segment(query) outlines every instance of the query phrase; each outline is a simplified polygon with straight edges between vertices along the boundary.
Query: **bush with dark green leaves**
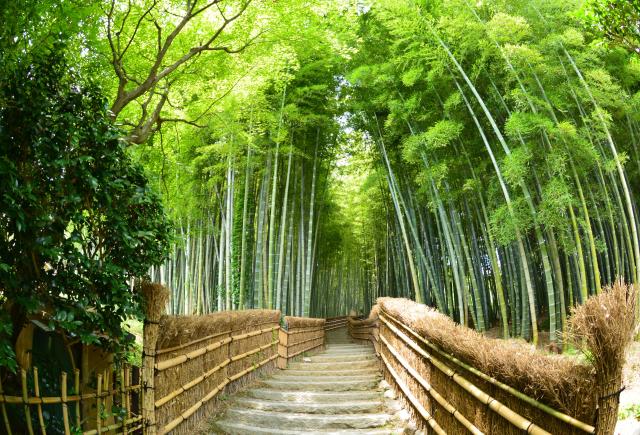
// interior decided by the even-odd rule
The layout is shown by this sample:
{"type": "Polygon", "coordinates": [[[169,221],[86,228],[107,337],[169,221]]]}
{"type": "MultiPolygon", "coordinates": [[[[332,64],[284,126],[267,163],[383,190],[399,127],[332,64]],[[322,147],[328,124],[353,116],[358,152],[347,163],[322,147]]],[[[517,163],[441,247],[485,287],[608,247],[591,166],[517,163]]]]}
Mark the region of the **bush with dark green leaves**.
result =
{"type": "Polygon", "coordinates": [[[20,330],[32,315],[44,316],[52,326],[87,343],[98,344],[118,353],[123,352],[129,345],[122,323],[125,319],[142,316],[141,297],[129,286],[133,278],[145,276],[150,266],[161,262],[167,254],[170,242],[170,227],[159,198],[150,188],[142,169],[130,159],[121,133],[110,121],[106,102],[99,88],[83,77],[65,59],[63,48],[55,48],[47,52],[21,56],[18,61],[0,65],[0,367],[17,368],[13,348],[20,330]]]}

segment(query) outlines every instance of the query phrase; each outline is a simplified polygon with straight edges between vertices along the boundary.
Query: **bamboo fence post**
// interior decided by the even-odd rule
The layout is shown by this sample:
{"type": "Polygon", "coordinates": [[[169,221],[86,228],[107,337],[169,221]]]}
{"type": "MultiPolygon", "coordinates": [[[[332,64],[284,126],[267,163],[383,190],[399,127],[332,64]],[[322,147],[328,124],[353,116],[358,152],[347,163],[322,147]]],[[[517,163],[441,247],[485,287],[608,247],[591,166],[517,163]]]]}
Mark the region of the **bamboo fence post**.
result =
{"type": "MultiPolygon", "coordinates": [[[[46,435],[46,431],[43,418],[42,407],[41,403],[38,403],[37,406],[38,420],[42,435],[46,435]]],[[[34,366],[33,370],[34,382],[34,389],[35,397],[38,398],[40,397],[39,383],[38,368],[34,366]]]]}
{"type": "Polygon", "coordinates": [[[98,434],[100,434],[102,426],[101,416],[102,412],[101,407],[102,382],[102,374],[97,374],[97,380],[96,403],[96,429],[98,434]]]}
{"type": "MultiPolygon", "coordinates": [[[[125,400],[126,416],[127,420],[131,420],[131,392],[130,392],[125,396],[126,402],[125,400]]],[[[127,388],[131,385],[132,381],[131,376],[132,378],[132,375],[131,370],[129,366],[125,365],[124,371],[125,375],[125,387],[127,388]]]]}
{"type": "Polygon", "coordinates": [[[159,330],[160,317],[164,313],[169,296],[169,291],[161,285],[147,282],[142,282],[140,286],[141,291],[145,300],[145,318],[143,326],[143,348],[141,378],[142,392],[142,413],[144,430],[145,434],[154,435],[157,433],[155,410],[155,368],[156,348],[159,330]]]}
{"type": "MultiPolygon", "coordinates": [[[[81,397],[80,386],[80,370],[76,368],[74,371],[74,393],[81,397]]],[[[76,427],[79,431],[81,428],[81,417],[80,404],[81,400],[77,400],[75,403],[76,423],[76,427]]]]}
{"type": "Polygon", "coordinates": [[[30,410],[28,402],[28,394],[27,377],[27,373],[25,369],[21,369],[21,377],[22,395],[24,406],[25,415],[27,426],[28,433],[32,435],[34,434],[33,430],[30,410]]]}
{"type": "MultiPolygon", "coordinates": [[[[4,424],[5,426],[6,432],[8,435],[12,435],[11,427],[10,426],[4,400],[3,400],[0,408],[2,412],[4,424]]],[[[0,381],[0,397],[1,395],[4,399],[4,392],[2,386],[1,379],[0,381]]]]}
{"type": "MultiPolygon", "coordinates": [[[[126,393],[125,372],[124,367],[120,369],[120,380],[121,400],[120,405],[122,409],[126,409],[126,393]]],[[[127,423],[128,417],[125,412],[122,419],[123,421],[122,431],[123,435],[127,435],[128,431],[127,428],[128,424],[127,423]]]]}
{"type": "Polygon", "coordinates": [[[65,435],[71,435],[70,427],[68,411],[67,398],[67,373],[62,371],[61,376],[61,390],[62,408],[63,420],[65,435]]]}

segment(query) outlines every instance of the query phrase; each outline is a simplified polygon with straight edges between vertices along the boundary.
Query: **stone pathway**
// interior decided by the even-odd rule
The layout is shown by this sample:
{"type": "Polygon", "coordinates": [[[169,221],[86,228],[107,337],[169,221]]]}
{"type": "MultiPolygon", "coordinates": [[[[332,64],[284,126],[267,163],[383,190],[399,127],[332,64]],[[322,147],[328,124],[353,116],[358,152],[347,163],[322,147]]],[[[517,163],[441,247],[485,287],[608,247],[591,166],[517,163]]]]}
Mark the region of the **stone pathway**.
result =
{"type": "Polygon", "coordinates": [[[381,434],[396,434],[407,433],[405,428],[408,415],[397,401],[388,398],[392,393],[385,394],[381,371],[372,346],[351,343],[344,330],[331,335],[325,351],[290,364],[287,369],[259,382],[256,387],[234,397],[228,409],[221,419],[214,423],[214,433],[237,434],[381,434]]]}

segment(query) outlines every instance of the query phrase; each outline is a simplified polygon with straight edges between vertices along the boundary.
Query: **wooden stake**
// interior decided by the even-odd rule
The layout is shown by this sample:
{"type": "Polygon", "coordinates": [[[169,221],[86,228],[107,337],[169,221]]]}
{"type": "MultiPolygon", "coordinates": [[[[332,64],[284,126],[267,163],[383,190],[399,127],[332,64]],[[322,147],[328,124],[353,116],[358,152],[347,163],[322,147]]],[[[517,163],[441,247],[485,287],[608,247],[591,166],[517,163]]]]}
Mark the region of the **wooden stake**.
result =
{"type": "Polygon", "coordinates": [[[34,435],[32,424],[30,409],[28,403],[29,402],[27,384],[27,374],[26,370],[22,369],[21,370],[22,397],[23,400],[25,415],[26,418],[27,428],[29,435],[34,435]]]}
{"type": "MultiPolygon", "coordinates": [[[[43,415],[42,410],[42,405],[38,402],[37,408],[39,425],[41,430],[42,435],[46,435],[46,431],[44,423],[43,415]]],[[[38,398],[40,397],[39,383],[38,368],[34,366],[33,370],[34,382],[34,389],[35,397],[38,398]]]]}
{"type": "Polygon", "coordinates": [[[101,412],[102,414],[101,405],[102,383],[102,374],[97,374],[97,390],[96,407],[97,405],[96,414],[96,429],[98,434],[102,433],[101,432],[102,421],[101,420],[101,412]]]}
{"type": "MultiPolygon", "coordinates": [[[[76,395],[81,395],[80,390],[80,370],[75,368],[74,373],[74,391],[76,395]]],[[[77,429],[81,429],[81,419],[80,400],[75,402],[76,421],[76,425],[77,429]]]]}
{"type": "Polygon", "coordinates": [[[68,411],[67,398],[67,373],[62,371],[61,376],[61,388],[62,406],[63,420],[65,435],[71,435],[70,427],[68,411]]]}
{"type": "MultiPolygon", "coordinates": [[[[8,435],[12,435],[11,427],[10,426],[6,409],[5,403],[3,400],[1,404],[0,403],[0,408],[2,412],[4,424],[5,424],[5,428],[8,435]]],[[[2,387],[1,380],[0,382],[0,397],[4,397],[4,392],[2,387]]]]}

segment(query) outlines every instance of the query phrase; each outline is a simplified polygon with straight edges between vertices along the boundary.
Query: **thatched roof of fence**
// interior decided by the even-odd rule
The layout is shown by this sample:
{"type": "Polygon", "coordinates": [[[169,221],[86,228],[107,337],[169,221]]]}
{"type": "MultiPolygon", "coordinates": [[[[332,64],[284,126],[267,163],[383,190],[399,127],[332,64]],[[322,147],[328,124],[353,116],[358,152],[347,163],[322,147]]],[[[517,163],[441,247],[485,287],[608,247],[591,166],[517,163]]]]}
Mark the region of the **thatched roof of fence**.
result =
{"type": "Polygon", "coordinates": [[[490,376],[560,411],[589,422],[594,420],[596,411],[596,402],[592,392],[595,387],[595,370],[592,365],[575,357],[551,354],[536,349],[531,345],[521,340],[506,340],[489,338],[476,331],[456,323],[450,318],[433,309],[406,299],[383,298],[376,300],[381,308],[390,315],[399,320],[445,352],[450,354],[490,376]]]}

